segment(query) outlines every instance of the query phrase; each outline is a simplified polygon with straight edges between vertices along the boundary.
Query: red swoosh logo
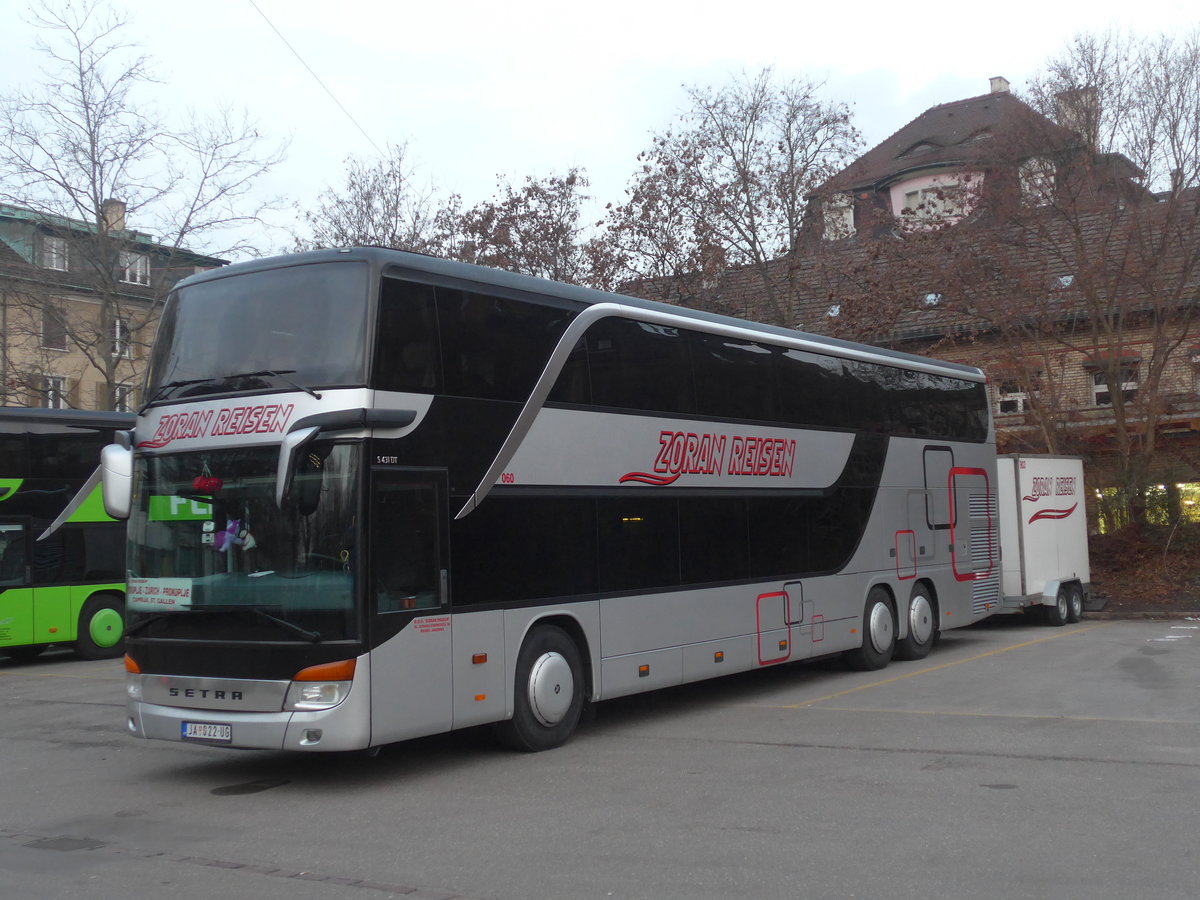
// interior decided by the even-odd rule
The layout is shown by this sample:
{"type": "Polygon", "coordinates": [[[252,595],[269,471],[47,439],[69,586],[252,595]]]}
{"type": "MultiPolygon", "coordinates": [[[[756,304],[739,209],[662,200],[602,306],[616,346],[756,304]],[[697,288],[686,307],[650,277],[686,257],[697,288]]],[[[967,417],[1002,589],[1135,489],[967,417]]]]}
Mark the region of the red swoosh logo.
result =
{"type": "Polygon", "coordinates": [[[1047,519],[1054,520],[1067,518],[1074,512],[1078,505],[1077,503],[1068,509],[1047,509],[1038,511],[1029,519],[1029,523],[1043,519],[1047,519]]]}
{"type": "Polygon", "coordinates": [[[620,483],[635,482],[646,484],[659,486],[668,485],[678,479],[680,473],[668,476],[648,473],[632,472],[622,476],[619,480],[620,483]]]}

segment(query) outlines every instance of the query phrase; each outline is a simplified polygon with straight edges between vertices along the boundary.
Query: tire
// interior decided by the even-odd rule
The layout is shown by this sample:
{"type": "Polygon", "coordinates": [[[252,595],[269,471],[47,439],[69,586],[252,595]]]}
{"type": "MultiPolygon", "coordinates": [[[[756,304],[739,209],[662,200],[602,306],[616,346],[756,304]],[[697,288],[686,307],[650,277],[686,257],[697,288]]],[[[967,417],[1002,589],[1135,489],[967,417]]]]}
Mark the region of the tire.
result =
{"type": "Polygon", "coordinates": [[[1066,624],[1069,620],[1070,602],[1067,587],[1060,587],[1057,594],[1055,605],[1045,607],[1047,624],[1058,627],[1066,624]]]}
{"type": "Polygon", "coordinates": [[[851,668],[863,671],[882,669],[891,661],[896,648],[896,614],[891,597],[885,589],[876,585],[868,594],[863,615],[863,641],[860,647],[843,653],[844,662],[851,668]]]}
{"type": "Polygon", "coordinates": [[[1068,605],[1068,620],[1072,623],[1077,623],[1081,621],[1083,615],[1084,597],[1081,585],[1072,585],[1069,590],[1068,605]]]}
{"type": "Polygon", "coordinates": [[[0,649],[0,655],[3,655],[17,662],[25,662],[33,660],[42,654],[47,648],[48,644],[41,644],[37,645],[30,645],[11,647],[0,649]]]}
{"type": "Polygon", "coordinates": [[[499,739],[514,749],[526,752],[537,752],[561,746],[573,735],[580,718],[584,700],[585,686],[581,654],[568,633],[555,626],[536,626],[527,636],[518,657],[516,669],[513,718],[498,725],[499,739]]]}
{"type": "Polygon", "coordinates": [[[120,657],[124,651],[124,600],[120,595],[105,593],[91,596],[83,605],[80,612],[75,651],[82,659],[95,660],[120,657]]]}
{"type": "Polygon", "coordinates": [[[932,598],[930,588],[924,584],[917,584],[913,589],[908,602],[907,613],[908,634],[896,643],[894,658],[904,660],[918,660],[927,657],[938,636],[938,616],[936,603],[932,598]]]}

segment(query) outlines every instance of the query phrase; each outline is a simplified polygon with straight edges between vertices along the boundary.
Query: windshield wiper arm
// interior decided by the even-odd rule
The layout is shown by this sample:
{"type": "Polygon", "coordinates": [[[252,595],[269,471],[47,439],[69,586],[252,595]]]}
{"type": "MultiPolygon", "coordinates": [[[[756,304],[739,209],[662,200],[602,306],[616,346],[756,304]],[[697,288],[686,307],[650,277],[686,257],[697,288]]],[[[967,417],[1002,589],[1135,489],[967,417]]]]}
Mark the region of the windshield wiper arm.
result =
{"type": "Polygon", "coordinates": [[[136,414],[140,416],[152,404],[163,397],[164,392],[170,389],[190,385],[216,381],[218,379],[211,377],[206,377],[202,378],[178,380],[165,383],[159,386],[148,400],[142,406],[136,414]]]}
{"type": "Polygon", "coordinates": [[[207,612],[220,612],[243,611],[251,612],[261,620],[267,621],[285,628],[313,643],[319,642],[322,636],[320,632],[308,630],[294,623],[266,612],[260,608],[233,604],[207,605],[184,607],[172,613],[158,613],[135,623],[123,631],[126,637],[135,634],[155,622],[180,613],[191,614],[207,612]]]}
{"type": "Polygon", "coordinates": [[[302,385],[285,376],[291,374],[295,374],[296,370],[263,370],[243,373],[239,373],[223,377],[229,379],[243,377],[269,376],[278,377],[294,388],[305,392],[317,399],[321,399],[321,394],[309,387],[302,385]]]}
{"type": "Polygon", "coordinates": [[[255,615],[261,619],[282,626],[306,639],[311,643],[315,643],[321,641],[321,633],[316,631],[310,631],[294,623],[266,612],[258,607],[250,607],[255,615]]]}

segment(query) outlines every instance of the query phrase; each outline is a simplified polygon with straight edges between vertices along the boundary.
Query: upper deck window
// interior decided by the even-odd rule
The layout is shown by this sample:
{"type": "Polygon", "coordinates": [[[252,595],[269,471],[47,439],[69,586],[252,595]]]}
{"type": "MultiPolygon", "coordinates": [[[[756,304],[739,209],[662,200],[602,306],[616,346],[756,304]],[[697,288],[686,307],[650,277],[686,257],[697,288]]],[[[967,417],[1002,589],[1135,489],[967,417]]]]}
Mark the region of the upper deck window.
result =
{"type": "Polygon", "coordinates": [[[178,385],[177,397],[284,386],[285,382],[270,379],[269,372],[283,373],[291,382],[312,387],[365,385],[366,329],[368,298],[368,268],[365,263],[348,261],[292,266],[225,276],[182,287],[169,297],[150,364],[147,395],[152,397],[166,384],[178,385]]]}

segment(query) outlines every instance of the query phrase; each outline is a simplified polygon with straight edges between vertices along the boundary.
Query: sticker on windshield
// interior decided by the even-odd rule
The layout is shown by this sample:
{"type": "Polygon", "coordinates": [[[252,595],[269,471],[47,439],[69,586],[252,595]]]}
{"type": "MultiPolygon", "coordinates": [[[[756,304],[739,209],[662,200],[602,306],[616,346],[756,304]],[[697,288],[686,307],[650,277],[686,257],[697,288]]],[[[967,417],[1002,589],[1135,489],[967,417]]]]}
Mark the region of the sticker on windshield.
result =
{"type": "Polygon", "coordinates": [[[127,607],[131,609],[160,611],[178,609],[186,609],[191,607],[192,579],[184,578],[129,578],[127,585],[127,607]]]}

